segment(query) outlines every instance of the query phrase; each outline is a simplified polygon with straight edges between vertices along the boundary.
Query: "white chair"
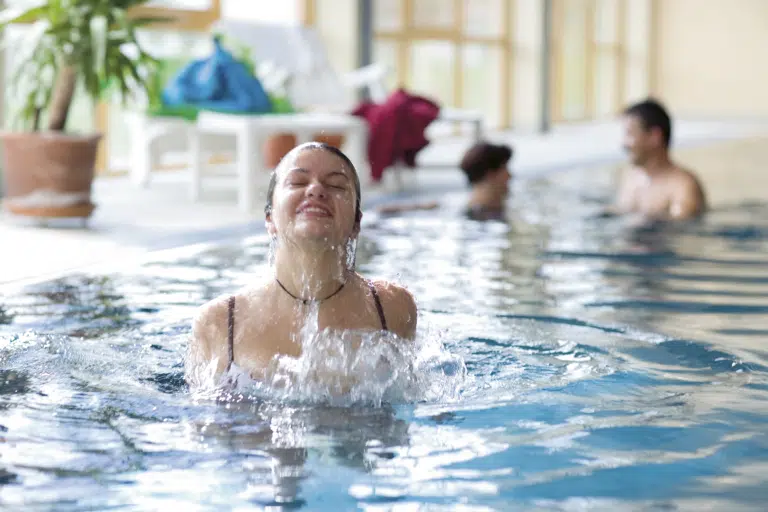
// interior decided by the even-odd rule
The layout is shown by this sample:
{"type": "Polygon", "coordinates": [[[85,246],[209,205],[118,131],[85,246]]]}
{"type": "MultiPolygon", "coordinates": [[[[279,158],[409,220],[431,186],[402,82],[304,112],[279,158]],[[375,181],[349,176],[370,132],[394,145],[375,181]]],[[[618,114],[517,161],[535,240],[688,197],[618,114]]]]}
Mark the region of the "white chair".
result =
{"type": "Polygon", "coordinates": [[[125,113],[123,119],[127,122],[131,146],[132,158],[129,168],[129,176],[132,183],[139,187],[146,187],[150,184],[151,171],[159,160],[160,154],[170,148],[162,146],[163,140],[170,137],[183,142],[188,165],[194,173],[198,164],[194,156],[201,150],[195,146],[200,140],[194,136],[195,124],[182,118],[168,117],[151,117],[141,112],[130,112],[125,113]]]}
{"type": "MultiPolygon", "coordinates": [[[[139,186],[148,186],[152,169],[160,154],[167,150],[166,141],[173,139],[186,141],[185,156],[190,168],[190,199],[198,200],[202,187],[205,148],[242,154],[246,147],[250,150],[257,147],[256,140],[243,144],[243,134],[250,134],[260,141],[280,128],[282,132],[296,133],[298,139],[303,140],[323,131],[342,132],[347,135],[345,149],[353,154],[363,169],[367,162],[364,149],[359,147],[366,139],[360,135],[365,126],[361,119],[346,114],[304,113],[295,115],[263,116],[232,115],[205,113],[194,123],[180,119],[150,117],[135,111],[129,117],[129,126],[134,158],[130,166],[131,180],[139,186]],[[222,134],[227,142],[222,144],[222,134]],[[216,138],[215,145],[210,142],[216,138]]],[[[330,65],[318,35],[313,29],[298,25],[259,23],[225,19],[217,21],[210,32],[222,34],[226,43],[228,38],[248,48],[253,59],[263,68],[265,64],[276,64],[278,75],[293,106],[299,109],[322,106],[333,106],[344,102],[346,92],[342,83],[330,65]]],[[[238,190],[240,207],[245,210],[253,205],[253,191],[238,190]]],[[[250,162],[251,173],[263,172],[261,160],[250,153],[245,162],[250,162]]],[[[243,163],[236,162],[240,183],[252,183],[253,179],[243,176],[243,163]]]]}
{"type": "MultiPolygon", "coordinates": [[[[371,100],[378,103],[385,102],[390,93],[385,83],[390,70],[384,63],[374,63],[355,70],[344,75],[343,82],[347,88],[360,90],[367,89],[371,100]]],[[[473,110],[441,106],[437,122],[465,124],[471,125],[473,138],[476,142],[483,137],[484,129],[483,117],[481,113],[473,110]]]]}
{"type": "Polygon", "coordinates": [[[255,181],[258,176],[265,174],[261,146],[268,136],[288,132],[296,133],[298,144],[311,141],[314,135],[325,130],[336,133],[343,133],[345,137],[345,152],[357,169],[364,168],[366,159],[367,127],[363,119],[349,115],[313,113],[249,115],[238,115],[203,112],[198,117],[196,127],[190,137],[196,141],[190,144],[192,165],[191,193],[194,201],[199,197],[203,177],[202,172],[204,165],[202,161],[200,149],[200,138],[210,134],[226,135],[235,137],[236,143],[235,155],[238,184],[238,207],[245,213],[251,212],[255,204],[255,181]]]}
{"type": "MultiPolygon", "coordinates": [[[[194,123],[178,119],[155,118],[134,112],[130,127],[134,159],[130,168],[132,181],[141,186],[148,186],[153,164],[166,149],[163,141],[173,138],[186,140],[186,155],[190,168],[190,199],[199,199],[202,187],[205,148],[237,153],[238,202],[243,211],[253,207],[253,174],[265,171],[254,152],[263,138],[277,131],[295,133],[301,141],[320,131],[343,132],[347,135],[345,149],[353,154],[362,176],[366,174],[367,168],[365,126],[358,118],[344,114],[314,113],[310,112],[297,115],[255,116],[204,114],[194,123]],[[254,137],[246,145],[244,137],[254,137]]],[[[329,110],[347,109],[350,97],[362,89],[367,89],[373,101],[384,102],[389,94],[386,85],[387,67],[381,64],[372,64],[339,77],[330,64],[320,38],[314,29],[302,26],[219,20],[211,30],[250,48],[253,59],[262,64],[268,62],[276,63],[287,74],[286,93],[296,108],[323,107],[329,110]]],[[[483,118],[478,112],[442,107],[437,122],[472,124],[475,140],[483,136],[483,118]]],[[[401,166],[392,169],[399,190],[404,188],[401,166]]]]}

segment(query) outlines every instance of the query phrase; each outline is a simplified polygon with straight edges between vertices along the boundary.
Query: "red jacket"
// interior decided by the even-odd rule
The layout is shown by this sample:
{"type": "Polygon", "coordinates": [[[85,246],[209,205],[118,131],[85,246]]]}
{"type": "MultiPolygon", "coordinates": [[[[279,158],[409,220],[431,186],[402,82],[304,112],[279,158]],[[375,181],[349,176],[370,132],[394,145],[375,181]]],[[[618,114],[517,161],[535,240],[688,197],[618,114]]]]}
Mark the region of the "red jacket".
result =
{"type": "Polygon", "coordinates": [[[362,117],[367,121],[369,129],[368,156],[371,167],[372,179],[377,182],[381,180],[384,170],[397,162],[402,162],[410,167],[414,167],[417,153],[429,144],[424,132],[431,122],[438,117],[440,108],[436,103],[424,97],[410,94],[401,88],[392,93],[383,104],[364,102],[353,111],[352,115],[362,117]]]}

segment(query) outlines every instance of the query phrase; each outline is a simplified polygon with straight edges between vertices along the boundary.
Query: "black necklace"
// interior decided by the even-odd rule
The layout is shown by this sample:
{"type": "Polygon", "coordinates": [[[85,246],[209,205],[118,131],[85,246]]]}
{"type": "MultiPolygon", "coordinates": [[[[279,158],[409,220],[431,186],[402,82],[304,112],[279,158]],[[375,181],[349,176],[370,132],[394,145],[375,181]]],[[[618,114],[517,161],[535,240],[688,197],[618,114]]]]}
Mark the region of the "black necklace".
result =
{"type": "Polygon", "coordinates": [[[322,299],[305,299],[297,296],[290,292],[279,280],[280,279],[275,278],[276,281],[281,288],[289,295],[296,300],[301,301],[305,306],[311,302],[315,302],[319,303],[327,300],[338,294],[344,287],[346,283],[346,281],[341,284],[337,290],[332,293],[328,296],[322,299]]]}

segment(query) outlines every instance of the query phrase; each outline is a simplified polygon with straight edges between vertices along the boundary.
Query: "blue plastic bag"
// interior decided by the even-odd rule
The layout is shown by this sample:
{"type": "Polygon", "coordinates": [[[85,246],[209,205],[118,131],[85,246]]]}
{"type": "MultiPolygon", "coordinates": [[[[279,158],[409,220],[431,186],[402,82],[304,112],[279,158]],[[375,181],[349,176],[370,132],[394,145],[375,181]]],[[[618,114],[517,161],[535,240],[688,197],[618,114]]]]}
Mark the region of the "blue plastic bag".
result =
{"type": "Polygon", "coordinates": [[[191,106],[203,109],[234,113],[267,113],[272,111],[272,104],[260,81],[252,74],[244,64],[236,59],[224,49],[219,38],[214,37],[214,53],[208,58],[194,60],[185,67],[166,85],[161,94],[163,103],[170,107],[191,106]]]}

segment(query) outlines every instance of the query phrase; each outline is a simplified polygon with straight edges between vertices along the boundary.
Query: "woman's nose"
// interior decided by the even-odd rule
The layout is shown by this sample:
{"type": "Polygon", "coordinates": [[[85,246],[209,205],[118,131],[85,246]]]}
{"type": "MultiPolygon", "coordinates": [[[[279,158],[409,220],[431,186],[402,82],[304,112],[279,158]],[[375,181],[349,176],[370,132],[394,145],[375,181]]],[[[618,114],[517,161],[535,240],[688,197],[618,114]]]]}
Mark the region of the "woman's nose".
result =
{"type": "Polygon", "coordinates": [[[313,181],[307,188],[307,194],[312,197],[326,197],[326,192],[325,187],[321,182],[313,181]]]}

